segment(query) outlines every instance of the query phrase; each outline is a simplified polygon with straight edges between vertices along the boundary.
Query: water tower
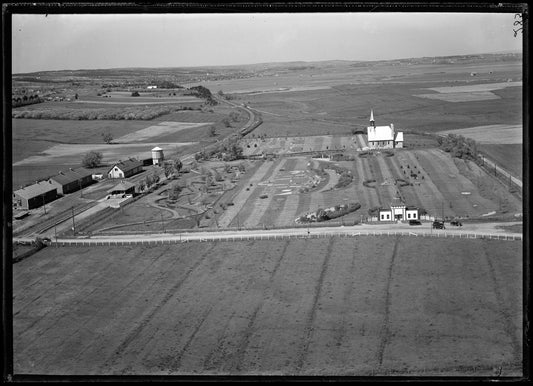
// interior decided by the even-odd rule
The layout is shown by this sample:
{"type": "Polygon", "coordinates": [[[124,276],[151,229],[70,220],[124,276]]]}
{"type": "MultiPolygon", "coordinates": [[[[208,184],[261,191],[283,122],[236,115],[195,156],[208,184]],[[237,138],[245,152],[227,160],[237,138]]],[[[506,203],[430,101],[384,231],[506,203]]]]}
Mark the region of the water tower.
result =
{"type": "Polygon", "coordinates": [[[161,165],[164,159],[163,149],[160,148],[160,147],[156,147],[151,150],[152,154],[152,158],[154,166],[155,165],[161,165]]]}

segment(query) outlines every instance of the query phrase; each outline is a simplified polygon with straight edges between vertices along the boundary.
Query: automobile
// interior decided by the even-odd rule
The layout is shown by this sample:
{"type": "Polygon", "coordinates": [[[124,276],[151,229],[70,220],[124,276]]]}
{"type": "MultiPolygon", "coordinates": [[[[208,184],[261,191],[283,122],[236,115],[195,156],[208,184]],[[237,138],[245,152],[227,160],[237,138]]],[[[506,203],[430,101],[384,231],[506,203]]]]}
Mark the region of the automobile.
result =
{"type": "Polygon", "coordinates": [[[435,229],[445,229],[445,226],[444,221],[439,220],[435,220],[432,225],[432,228],[435,229]]]}
{"type": "Polygon", "coordinates": [[[451,221],[450,224],[450,225],[455,226],[462,226],[462,224],[459,220],[455,219],[451,221]]]}
{"type": "Polygon", "coordinates": [[[422,223],[418,220],[409,220],[409,225],[414,226],[418,225],[422,225],[422,223]]]}

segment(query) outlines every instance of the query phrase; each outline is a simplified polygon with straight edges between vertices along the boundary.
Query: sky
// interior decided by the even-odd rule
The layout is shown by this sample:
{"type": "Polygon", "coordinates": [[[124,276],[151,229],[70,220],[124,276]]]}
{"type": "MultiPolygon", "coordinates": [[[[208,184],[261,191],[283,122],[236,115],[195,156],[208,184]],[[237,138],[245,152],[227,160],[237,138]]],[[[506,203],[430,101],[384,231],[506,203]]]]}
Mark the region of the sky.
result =
{"type": "Polygon", "coordinates": [[[19,73],[56,70],[98,69],[132,67],[181,67],[226,65],[294,61],[348,60],[382,60],[429,56],[443,56],[507,51],[522,52],[522,35],[514,37],[513,30],[514,13],[361,13],[342,12],[337,13],[160,14],[146,14],[42,15],[16,14],[12,16],[12,73],[19,73]]]}

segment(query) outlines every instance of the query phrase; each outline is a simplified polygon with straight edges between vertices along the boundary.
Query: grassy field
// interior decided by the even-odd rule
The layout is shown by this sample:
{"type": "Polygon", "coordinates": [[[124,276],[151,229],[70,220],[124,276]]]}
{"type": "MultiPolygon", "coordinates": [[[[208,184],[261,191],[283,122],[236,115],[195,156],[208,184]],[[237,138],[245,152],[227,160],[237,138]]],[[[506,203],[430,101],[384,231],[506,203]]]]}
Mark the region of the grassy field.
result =
{"type": "Polygon", "coordinates": [[[13,266],[13,326],[15,374],[171,374],[398,375],[521,375],[522,281],[521,242],[446,239],[361,237],[301,240],[205,243],[142,247],[47,248],[13,266]]]}
{"type": "Polygon", "coordinates": [[[510,144],[504,145],[488,144],[484,144],[477,147],[478,149],[487,155],[492,160],[507,170],[513,175],[523,179],[523,166],[525,161],[523,158],[523,144],[510,144]]]}
{"type": "Polygon", "coordinates": [[[165,150],[177,151],[183,154],[187,148],[192,152],[229,134],[241,127],[248,118],[241,114],[237,121],[232,121],[230,128],[220,123],[233,110],[229,107],[220,105],[206,111],[196,110],[187,110],[174,112],[150,121],[124,120],[94,120],[88,121],[68,120],[12,119],[12,134],[13,186],[22,186],[56,173],[61,170],[80,166],[82,155],[89,150],[98,150],[104,154],[104,163],[114,162],[118,160],[149,153],[155,145],[163,146],[165,150]],[[101,134],[110,132],[118,143],[123,139],[146,144],[146,148],[124,144],[106,145],[103,141],[101,134]],[[216,136],[210,136],[209,127],[212,122],[216,129],[216,136]],[[202,144],[183,146],[179,144],[199,141],[202,144]]]}

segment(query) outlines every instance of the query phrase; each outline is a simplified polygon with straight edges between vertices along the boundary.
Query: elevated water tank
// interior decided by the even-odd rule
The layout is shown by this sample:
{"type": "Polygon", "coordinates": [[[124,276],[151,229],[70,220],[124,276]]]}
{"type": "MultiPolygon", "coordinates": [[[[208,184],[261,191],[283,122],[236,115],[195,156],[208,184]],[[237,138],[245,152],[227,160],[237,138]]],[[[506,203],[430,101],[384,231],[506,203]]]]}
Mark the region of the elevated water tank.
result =
{"type": "Polygon", "coordinates": [[[160,147],[156,147],[151,150],[152,154],[152,158],[154,166],[155,165],[161,165],[164,159],[163,149],[160,148],[160,147]]]}

